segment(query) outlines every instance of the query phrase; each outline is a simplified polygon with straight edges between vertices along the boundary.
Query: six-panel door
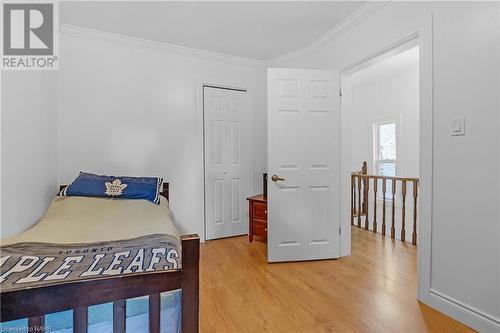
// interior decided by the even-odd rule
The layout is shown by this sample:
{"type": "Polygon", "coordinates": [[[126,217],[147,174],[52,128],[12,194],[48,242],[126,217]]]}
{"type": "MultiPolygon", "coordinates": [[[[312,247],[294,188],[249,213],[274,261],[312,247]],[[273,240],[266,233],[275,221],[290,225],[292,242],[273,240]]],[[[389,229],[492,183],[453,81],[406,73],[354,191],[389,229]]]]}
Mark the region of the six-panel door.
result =
{"type": "Polygon", "coordinates": [[[248,232],[248,209],[246,199],[248,195],[249,163],[249,139],[248,124],[249,114],[248,97],[246,91],[240,91],[208,87],[204,87],[204,128],[205,192],[205,209],[206,239],[212,239],[245,234],[248,232]]]}
{"type": "Polygon", "coordinates": [[[334,258],[339,257],[340,195],[340,109],[338,93],[339,83],[338,72],[324,70],[268,69],[268,234],[268,258],[269,262],[334,258]]]}

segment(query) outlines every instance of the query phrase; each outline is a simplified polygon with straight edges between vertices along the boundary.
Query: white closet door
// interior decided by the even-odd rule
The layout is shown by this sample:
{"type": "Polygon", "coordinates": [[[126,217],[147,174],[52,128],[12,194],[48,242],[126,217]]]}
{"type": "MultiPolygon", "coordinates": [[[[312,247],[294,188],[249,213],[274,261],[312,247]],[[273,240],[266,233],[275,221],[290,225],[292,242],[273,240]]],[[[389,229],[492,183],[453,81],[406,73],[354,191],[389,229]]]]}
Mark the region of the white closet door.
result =
{"type": "Polygon", "coordinates": [[[322,70],[280,69],[268,69],[268,258],[269,262],[335,258],[339,256],[340,246],[339,228],[340,224],[340,124],[339,72],[322,70]]]}
{"type": "Polygon", "coordinates": [[[213,239],[246,234],[248,230],[248,206],[246,200],[248,195],[249,177],[249,107],[247,92],[209,87],[204,87],[204,107],[205,197],[205,213],[206,239],[213,239]]]}

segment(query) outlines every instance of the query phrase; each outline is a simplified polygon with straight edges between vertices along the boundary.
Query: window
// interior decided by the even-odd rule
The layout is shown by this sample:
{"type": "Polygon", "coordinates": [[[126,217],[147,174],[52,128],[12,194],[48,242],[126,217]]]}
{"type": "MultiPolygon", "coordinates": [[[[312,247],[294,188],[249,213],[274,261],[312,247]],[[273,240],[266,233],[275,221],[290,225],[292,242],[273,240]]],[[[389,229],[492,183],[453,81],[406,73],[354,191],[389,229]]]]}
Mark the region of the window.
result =
{"type": "MultiPolygon", "coordinates": [[[[397,137],[396,133],[397,129],[397,124],[394,120],[389,122],[377,123],[374,127],[374,139],[375,143],[374,160],[375,171],[377,175],[386,176],[396,176],[397,152],[397,137]]],[[[386,181],[386,198],[392,198],[392,181],[386,181]]],[[[380,189],[382,184],[380,183],[380,189]]]]}

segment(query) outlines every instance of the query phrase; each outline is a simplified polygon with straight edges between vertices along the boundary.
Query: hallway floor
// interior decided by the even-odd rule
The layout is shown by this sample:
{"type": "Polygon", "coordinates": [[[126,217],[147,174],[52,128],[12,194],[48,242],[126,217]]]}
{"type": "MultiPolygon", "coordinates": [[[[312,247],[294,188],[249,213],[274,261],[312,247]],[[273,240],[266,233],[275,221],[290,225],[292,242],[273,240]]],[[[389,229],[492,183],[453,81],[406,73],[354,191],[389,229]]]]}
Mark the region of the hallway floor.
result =
{"type": "Polygon", "coordinates": [[[352,255],[338,260],[268,264],[266,258],[266,245],[258,240],[249,244],[247,236],[208,241],[201,246],[200,286],[201,290],[200,310],[200,327],[202,332],[321,332],[473,332],[470,328],[416,301],[417,273],[417,248],[353,226],[352,231],[352,255]]]}

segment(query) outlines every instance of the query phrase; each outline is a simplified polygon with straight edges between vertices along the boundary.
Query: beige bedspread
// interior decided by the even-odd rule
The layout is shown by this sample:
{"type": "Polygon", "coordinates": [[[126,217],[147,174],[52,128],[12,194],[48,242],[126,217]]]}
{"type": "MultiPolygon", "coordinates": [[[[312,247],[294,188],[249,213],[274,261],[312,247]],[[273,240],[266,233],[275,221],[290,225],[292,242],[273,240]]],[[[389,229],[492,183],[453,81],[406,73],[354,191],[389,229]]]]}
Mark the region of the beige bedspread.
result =
{"type": "Polygon", "coordinates": [[[56,197],[51,204],[47,212],[35,226],[20,235],[0,240],[1,246],[22,242],[38,242],[64,244],[79,243],[88,243],[104,241],[128,239],[153,234],[168,234],[180,237],[171,219],[167,199],[162,196],[159,206],[145,200],[133,200],[87,197],[56,197]]]}
{"type": "Polygon", "coordinates": [[[171,220],[167,200],[162,197],[159,206],[145,200],[133,200],[84,197],[57,197],[51,204],[47,212],[37,224],[22,234],[1,241],[0,254],[0,290],[7,291],[87,279],[97,279],[108,276],[180,269],[181,263],[179,235],[171,220]]]}

